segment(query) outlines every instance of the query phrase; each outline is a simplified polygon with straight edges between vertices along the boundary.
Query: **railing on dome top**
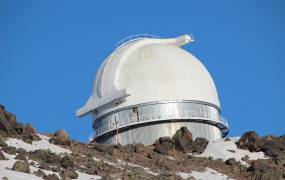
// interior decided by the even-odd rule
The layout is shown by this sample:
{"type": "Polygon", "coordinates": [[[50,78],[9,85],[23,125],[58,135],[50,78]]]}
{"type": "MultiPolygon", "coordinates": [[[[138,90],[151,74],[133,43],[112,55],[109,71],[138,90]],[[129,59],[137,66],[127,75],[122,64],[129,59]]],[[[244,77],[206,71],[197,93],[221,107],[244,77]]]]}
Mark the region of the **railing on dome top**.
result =
{"type": "Polygon", "coordinates": [[[120,41],[116,44],[116,49],[120,48],[120,47],[124,46],[124,45],[137,40],[144,39],[152,39],[161,38],[159,37],[154,35],[148,34],[138,34],[136,35],[132,35],[125,38],[120,41]]]}

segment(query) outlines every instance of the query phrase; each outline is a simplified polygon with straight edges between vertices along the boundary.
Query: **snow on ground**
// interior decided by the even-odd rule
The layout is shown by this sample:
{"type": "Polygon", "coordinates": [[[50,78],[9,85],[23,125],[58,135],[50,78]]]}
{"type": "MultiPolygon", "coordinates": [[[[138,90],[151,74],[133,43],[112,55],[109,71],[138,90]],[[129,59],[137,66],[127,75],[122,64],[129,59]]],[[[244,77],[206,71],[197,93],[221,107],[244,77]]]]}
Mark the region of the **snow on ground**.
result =
{"type": "Polygon", "coordinates": [[[66,149],[56,145],[49,143],[49,137],[42,135],[38,134],[41,139],[40,141],[33,141],[33,143],[31,144],[25,142],[19,139],[12,138],[8,138],[5,142],[10,146],[18,148],[22,148],[28,151],[32,151],[40,149],[47,150],[49,149],[52,152],[57,154],[64,153],[71,153],[70,150],[66,149]]]}
{"type": "Polygon", "coordinates": [[[200,157],[210,157],[210,156],[216,159],[220,158],[225,161],[226,160],[230,158],[234,158],[238,161],[245,165],[249,165],[246,162],[241,160],[241,158],[247,155],[248,157],[249,155],[249,160],[264,159],[266,159],[263,152],[251,152],[247,150],[239,149],[237,147],[235,143],[235,142],[239,140],[239,137],[235,137],[233,138],[229,138],[231,139],[230,141],[226,141],[223,139],[221,139],[210,141],[207,147],[203,153],[199,155],[195,155],[195,156],[200,157]]]}
{"type": "Polygon", "coordinates": [[[101,179],[101,177],[96,175],[91,175],[79,172],[77,172],[78,174],[78,180],[96,180],[101,179]]]}
{"type": "Polygon", "coordinates": [[[2,152],[4,155],[8,160],[0,160],[0,178],[5,177],[9,178],[7,179],[18,180],[37,180],[42,179],[38,177],[31,174],[24,173],[11,170],[8,170],[11,168],[12,168],[14,164],[17,160],[14,159],[16,155],[10,155],[4,152],[2,152]]]}
{"type": "MultiPolygon", "coordinates": [[[[14,163],[18,160],[14,159],[17,155],[10,155],[2,151],[3,155],[9,160],[0,160],[0,179],[3,177],[7,177],[8,179],[17,180],[41,180],[42,178],[36,176],[32,174],[32,173],[36,172],[39,168],[36,162],[34,166],[29,165],[31,166],[30,167],[31,174],[24,173],[11,170],[14,164],[14,163]]],[[[41,135],[39,135],[42,140],[38,141],[33,141],[33,143],[31,144],[26,143],[21,140],[12,138],[8,138],[5,142],[6,142],[8,146],[10,146],[18,148],[23,148],[28,151],[32,151],[40,149],[49,150],[57,154],[64,153],[71,153],[70,150],[61,147],[53,144],[49,143],[49,137],[41,135]]],[[[101,179],[101,177],[96,175],[91,175],[79,172],[77,172],[79,176],[78,175],[78,180],[94,180],[101,179]]],[[[59,178],[59,174],[52,171],[45,170],[41,169],[46,175],[52,174],[56,174],[59,178]]],[[[30,159],[29,162],[31,161],[30,159]]]]}
{"type": "Polygon", "coordinates": [[[16,180],[42,180],[42,179],[38,177],[31,174],[30,174],[19,172],[14,171],[5,169],[0,169],[0,178],[5,177],[9,178],[7,179],[16,180]]]}
{"type": "Polygon", "coordinates": [[[191,173],[187,173],[181,172],[176,173],[176,175],[180,176],[183,179],[188,179],[192,177],[193,177],[198,180],[233,180],[228,177],[228,176],[218,172],[215,170],[210,168],[206,168],[206,170],[202,172],[196,171],[192,171],[191,173]]]}
{"type": "Polygon", "coordinates": [[[146,173],[156,176],[160,175],[159,174],[150,170],[148,167],[143,167],[139,165],[133,163],[129,163],[121,160],[119,158],[118,163],[120,165],[127,165],[133,167],[135,167],[143,169],[146,173]]]}
{"type": "MultiPolygon", "coordinates": [[[[103,162],[109,165],[113,166],[123,169],[125,169],[121,166],[129,166],[139,168],[143,170],[147,173],[155,176],[158,176],[159,174],[150,170],[148,167],[144,167],[133,163],[126,162],[122,160],[118,159],[117,163],[109,162],[111,161],[102,160],[103,162]]],[[[99,159],[95,157],[93,157],[93,160],[97,161],[101,161],[101,159],[99,159]]]]}

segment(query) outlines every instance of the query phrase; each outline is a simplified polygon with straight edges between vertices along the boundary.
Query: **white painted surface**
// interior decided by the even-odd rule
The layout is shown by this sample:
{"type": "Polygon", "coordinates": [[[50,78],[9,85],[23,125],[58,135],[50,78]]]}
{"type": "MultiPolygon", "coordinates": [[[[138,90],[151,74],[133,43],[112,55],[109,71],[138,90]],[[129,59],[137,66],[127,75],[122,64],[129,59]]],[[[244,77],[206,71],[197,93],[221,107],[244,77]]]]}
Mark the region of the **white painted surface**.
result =
{"type": "Polygon", "coordinates": [[[191,100],[204,101],[215,105],[220,106],[218,97],[215,85],[209,73],[199,60],[190,53],[182,49],[180,46],[190,42],[188,36],[177,37],[179,38],[167,39],[142,39],[127,44],[115,50],[105,61],[99,70],[96,77],[93,89],[93,93],[84,107],[77,111],[77,115],[83,115],[97,108],[98,116],[108,112],[128,106],[148,102],[174,100],[191,100]],[[126,101],[118,105],[110,104],[106,106],[107,102],[118,100],[119,99],[125,99],[126,101]]]}
{"type": "Polygon", "coordinates": [[[239,149],[237,147],[235,143],[237,140],[238,142],[239,137],[233,137],[235,138],[231,138],[230,137],[231,141],[224,141],[224,139],[221,139],[210,141],[207,147],[203,153],[199,155],[197,155],[195,156],[202,157],[214,157],[212,158],[217,159],[219,158],[225,161],[230,158],[234,158],[238,161],[247,166],[249,165],[244,161],[241,160],[241,158],[247,155],[247,157],[248,155],[250,160],[262,159],[266,159],[263,152],[251,152],[247,150],[239,149]],[[227,150],[232,150],[236,152],[231,152],[227,150]]]}

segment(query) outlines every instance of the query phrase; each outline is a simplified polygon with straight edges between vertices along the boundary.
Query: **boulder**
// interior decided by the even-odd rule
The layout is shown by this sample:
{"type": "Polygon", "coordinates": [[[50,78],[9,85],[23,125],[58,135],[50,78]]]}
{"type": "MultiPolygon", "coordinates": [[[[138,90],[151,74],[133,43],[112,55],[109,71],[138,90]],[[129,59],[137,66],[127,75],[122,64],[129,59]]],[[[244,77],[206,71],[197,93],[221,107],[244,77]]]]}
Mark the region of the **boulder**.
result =
{"type": "Polygon", "coordinates": [[[29,163],[27,162],[17,161],[13,166],[12,170],[26,173],[30,173],[29,163]]]}
{"type": "Polygon", "coordinates": [[[273,161],[277,164],[281,165],[281,166],[285,165],[285,138],[279,137],[275,137],[277,138],[263,138],[263,144],[261,148],[261,149],[266,155],[271,156],[273,161]]]}
{"type": "Polygon", "coordinates": [[[254,161],[252,165],[247,169],[250,171],[265,171],[270,167],[267,161],[265,160],[257,160],[255,161],[254,161]]]}
{"type": "Polygon", "coordinates": [[[67,155],[65,156],[60,160],[60,164],[63,168],[68,169],[69,168],[73,168],[74,167],[74,163],[72,158],[67,155]]]}
{"type": "Polygon", "coordinates": [[[18,134],[22,134],[23,130],[23,126],[19,123],[17,123],[15,115],[5,110],[5,108],[2,104],[0,107],[0,131],[1,131],[9,135],[18,134]]]}
{"type": "Polygon", "coordinates": [[[29,152],[29,159],[32,160],[40,162],[43,162],[54,165],[59,164],[61,157],[58,155],[54,153],[49,150],[44,150],[38,149],[40,150],[34,150],[36,151],[29,152]]]}
{"type": "Polygon", "coordinates": [[[107,153],[111,155],[112,155],[114,151],[114,147],[110,145],[107,145],[94,143],[93,148],[94,146],[94,149],[98,150],[98,151],[107,153]]]}
{"type": "Polygon", "coordinates": [[[43,177],[47,175],[40,169],[37,170],[37,171],[32,174],[34,174],[39,177],[43,177]]]}
{"type": "Polygon", "coordinates": [[[237,163],[235,159],[236,158],[230,158],[226,160],[225,163],[227,165],[236,165],[237,163]]]}
{"type": "MultiPolygon", "coordinates": [[[[209,142],[208,140],[204,138],[199,137],[197,138],[196,138],[193,144],[193,148],[192,152],[195,152],[199,154],[203,153],[207,147],[207,146],[209,142]]],[[[191,151],[191,149],[188,150],[191,151]]]]}
{"type": "Polygon", "coordinates": [[[174,149],[174,145],[171,143],[166,141],[162,141],[162,143],[157,142],[156,144],[155,142],[155,146],[154,151],[162,154],[168,154],[169,152],[170,151],[174,149]]]}
{"type": "Polygon", "coordinates": [[[241,160],[247,162],[249,159],[249,157],[250,156],[246,155],[242,157],[241,160]]]}
{"type": "Polygon", "coordinates": [[[68,134],[65,130],[61,129],[61,130],[56,131],[54,135],[56,136],[54,137],[56,137],[61,141],[67,141],[69,139],[68,134]]]}
{"type": "Polygon", "coordinates": [[[65,145],[70,145],[71,143],[69,139],[68,133],[65,130],[61,129],[63,130],[59,130],[55,132],[53,137],[51,139],[50,137],[50,142],[54,144],[65,145]]]}
{"type": "Polygon", "coordinates": [[[60,180],[56,174],[48,174],[50,175],[46,175],[42,178],[45,180],[60,180]]]}
{"type": "Polygon", "coordinates": [[[180,129],[176,131],[176,132],[172,138],[172,140],[176,150],[184,152],[188,152],[193,149],[193,144],[192,133],[186,128],[188,127],[181,127],[180,129]]]}
{"type": "Polygon", "coordinates": [[[0,147],[7,147],[8,146],[6,142],[4,141],[3,137],[0,136],[0,147]]]}
{"type": "Polygon", "coordinates": [[[145,147],[144,146],[143,144],[135,144],[134,147],[134,151],[135,153],[139,153],[143,152],[145,147]]]}
{"type": "Polygon", "coordinates": [[[236,143],[238,148],[244,149],[248,149],[249,151],[254,152],[260,151],[263,143],[260,137],[253,131],[248,131],[250,132],[246,132],[236,143]]]}
{"type": "Polygon", "coordinates": [[[23,148],[18,148],[17,152],[20,153],[27,153],[27,151],[23,148]]]}
{"type": "Polygon", "coordinates": [[[32,136],[36,136],[36,131],[32,126],[32,125],[28,123],[24,128],[24,133],[28,134],[32,136]]]}
{"type": "Polygon", "coordinates": [[[27,157],[27,153],[19,153],[15,158],[15,159],[20,160],[26,161],[27,159],[26,155],[27,157]]]}
{"type": "Polygon", "coordinates": [[[159,139],[159,143],[168,142],[169,143],[173,143],[171,138],[167,136],[163,137],[160,137],[159,139]]]}
{"type": "Polygon", "coordinates": [[[39,164],[39,168],[45,170],[47,170],[51,171],[52,169],[49,164],[48,164],[44,162],[40,162],[39,164]]]}
{"type": "Polygon", "coordinates": [[[67,170],[63,170],[61,173],[61,176],[63,180],[73,179],[77,179],[78,178],[78,174],[73,170],[69,169],[65,169],[67,170]]]}
{"type": "Polygon", "coordinates": [[[17,153],[17,148],[16,147],[8,146],[9,147],[5,147],[1,149],[6,153],[13,155],[16,155],[17,153]]]}
{"type": "Polygon", "coordinates": [[[0,160],[6,160],[6,158],[1,150],[0,151],[0,160]]]}

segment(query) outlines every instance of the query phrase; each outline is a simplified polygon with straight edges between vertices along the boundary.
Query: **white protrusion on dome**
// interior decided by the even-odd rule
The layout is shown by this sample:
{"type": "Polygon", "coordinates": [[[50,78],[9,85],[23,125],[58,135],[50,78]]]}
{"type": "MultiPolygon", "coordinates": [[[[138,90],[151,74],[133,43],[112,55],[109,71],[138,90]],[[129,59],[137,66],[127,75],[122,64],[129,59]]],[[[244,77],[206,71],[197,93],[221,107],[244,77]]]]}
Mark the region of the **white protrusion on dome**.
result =
{"type": "Polygon", "coordinates": [[[215,85],[209,73],[199,60],[190,53],[180,47],[195,40],[187,34],[176,38],[164,39],[149,38],[139,39],[126,43],[118,48],[106,59],[96,75],[92,94],[85,106],[80,109],[76,112],[76,116],[82,116],[96,110],[98,116],[118,109],[133,105],[149,102],[160,101],[183,100],[190,100],[207,102],[220,107],[218,96],[215,85]]]}

